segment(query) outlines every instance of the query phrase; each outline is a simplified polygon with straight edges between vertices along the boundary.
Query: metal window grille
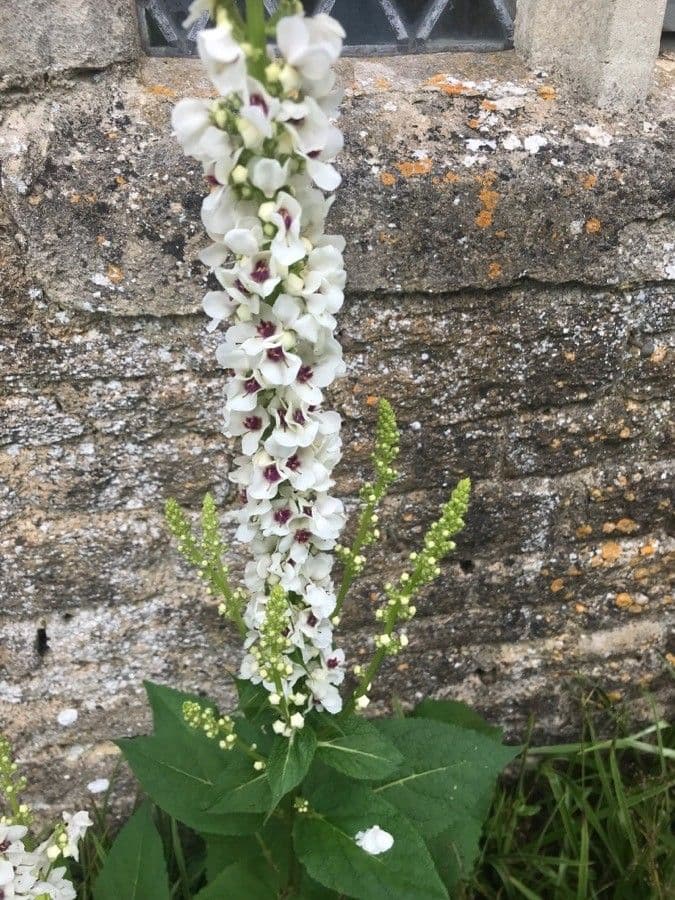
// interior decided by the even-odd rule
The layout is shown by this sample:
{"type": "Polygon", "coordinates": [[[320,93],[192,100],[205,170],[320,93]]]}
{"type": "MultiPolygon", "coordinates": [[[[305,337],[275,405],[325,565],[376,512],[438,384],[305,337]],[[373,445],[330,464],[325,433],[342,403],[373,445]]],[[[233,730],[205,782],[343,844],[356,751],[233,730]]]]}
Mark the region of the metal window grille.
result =
{"type": "MultiPolygon", "coordinates": [[[[303,4],[308,13],[326,12],[338,18],[347,33],[346,54],[357,55],[426,52],[441,50],[483,51],[505,49],[512,46],[514,12],[516,0],[306,0],[303,4]]],[[[185,31],[181,24],[186,15],[190,0],[137,0],[142,41],[145,49],[150,55],[167,56],[195,56],[197,34],[206,24],[206,16],[185,31]]],[[[264,0],[268,12],[274,12],[278,0],[264,0]]]]}

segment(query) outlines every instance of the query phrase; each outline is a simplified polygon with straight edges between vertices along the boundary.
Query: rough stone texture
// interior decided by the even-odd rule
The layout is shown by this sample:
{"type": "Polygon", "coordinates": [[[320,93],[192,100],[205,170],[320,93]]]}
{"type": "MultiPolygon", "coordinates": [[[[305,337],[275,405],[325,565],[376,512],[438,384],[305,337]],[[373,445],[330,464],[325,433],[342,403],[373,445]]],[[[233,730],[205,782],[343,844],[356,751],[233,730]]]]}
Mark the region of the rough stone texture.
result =
{"type": "MultiPolygon", "coordinates": [[[[368,652],[372,608],[383,580],[398,570],[455,480],[465,472],[475,480],[475,499],[457,553],[421,604],[409,655],[390,668],[377,696],[376,712],[395,691],[407,703],[426,694],[466,698],[518,737],[530,713],[537,717],[539,737],[576,733],[571,683],[578,674],[625,698],[638,720],[640,690],[649,686],[662,709],[668,706],[670,513],[669,352],[673,329],[673,72],[662,62],[655,97],[640,118],[601,117],[551,80],[528,74],[512,53],[487,56],[447,55],[344,63],[345,183],[334,208],[333,226],[348,235],[349,292],[340,327],[350,372],[332,396],[345,418],[346,453],[337,486],[350,505],[367,470],[376,396],[392,398],[403,426],[402,477],[386,506],[383,544],[345,612],[346,643],[356,658],[368,652]]],[[[227,523],[229,447],[218,432],[224,385],[199,306],[205,276],[194,258],[203,241],[197,213],[205,185],[169,137],[169,112],[177,95],[209,92],[196,62],[146,59],[137,66],[40,84],[39,92],[7,94],[0,144],[3,177],[0,211],[0,347],[3,391],[0,457],[0,721],[14,739],[45,804],[57,803],[115,765],[111,737],[142,731],[148,723],[140,681],[150,678],[228,699],[226,669],[237,665],[237,643],[170,546],[160,515],[163,499],[171,494],[195,511],[206,489],[214,490],[227,523]],[[60,708],[77,707],[78,725],[65,730],[55,723],[60,708]],[[48,653],[38,652],[42,627],[48,638],[48,653]]]]}
{"type": "Polygon", "coordinates": [[[139,47],[134,0],[104,0],[95,4],[88,0],[5,0],[0,7],[0,90],[22,90],[39,87],[42,83],[57,82],[65,75],[71,77],[102,70],[115,62],[128,62],[137,56],[139,47]]]}
{"type": "Polygon", "coordinates": [[[619,107],[630,106],[643,101],[651,87],[654,64],[658,53],[667,0],[518,0],[515,33],[515,45],[533,64],[556,70],[578,85],[585,95],[602,106],[619,107]]]}

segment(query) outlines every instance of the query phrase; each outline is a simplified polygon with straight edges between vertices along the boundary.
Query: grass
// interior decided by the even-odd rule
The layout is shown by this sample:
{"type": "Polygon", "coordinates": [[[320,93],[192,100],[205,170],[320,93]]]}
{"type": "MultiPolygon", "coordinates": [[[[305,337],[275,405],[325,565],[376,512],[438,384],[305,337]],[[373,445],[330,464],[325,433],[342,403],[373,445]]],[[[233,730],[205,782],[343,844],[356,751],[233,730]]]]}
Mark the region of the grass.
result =
{"type": "Polygon", "coordinates": [[[527,748],[519,761],[516,776],[500,783],[485,830],[481,855],[472,881],[459,895],[461,899],[516,900],[587,900],[598,897],[613,900],[672,900],[675,896],[675,838],[672,833],[675,778],[675,731],[655,718],[653,725],[633,735],[625,734],[619,716],[612,716],[613,738],[599,741],[595,728],[611,707],[603,694],[592,690],[583,701],[583,733],[579,744],[541,748],[527,748]]]}
{"type": "MultiPolygon", "coordinates": [[[[510,773],[500,782],[485,830],[480,855],[472,880],[462,886],[453,900],[638,900],[673,900],[675,896],[675,837],[673,832],[675,789],[675,729],[653,717],[653,725],[632,734],[627,732],[619,709],[597,690],[590,690],[582,700],[580,741],[574,744],[526,748],[510,773]]],[[[171,898],[189,900],[199,888],[203,878],[204,856],[197,838],[159,810],[157,822],[165,847],[172,887],[171,898]]],[[[95,823],[82,850],[78,890],[79,900],[91,900],[94,881],[113,837],[107,797],[94,811],[95,823]]]]}

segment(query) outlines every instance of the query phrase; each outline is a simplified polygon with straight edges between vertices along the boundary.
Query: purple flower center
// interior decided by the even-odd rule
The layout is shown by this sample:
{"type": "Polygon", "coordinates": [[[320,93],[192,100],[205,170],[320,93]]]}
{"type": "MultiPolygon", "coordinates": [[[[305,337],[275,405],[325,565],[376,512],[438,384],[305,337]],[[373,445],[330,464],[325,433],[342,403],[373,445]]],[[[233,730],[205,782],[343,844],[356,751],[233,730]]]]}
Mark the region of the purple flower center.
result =
{"type": "Polygon", "coordinates": [[[287,467],[293,471],[298,471],[300,467],[300,460],[296,453],[292,455],[292,456],[288,458],[286,463],[287,467]]]}
{"type": "Polygon", "coordinates": [[[285,208],[279,208],[279,215],[281,216],[285,226],[287,230],[290,230],[293,221],[290,212],[285,208]]]}
{"type": "Polygon", "coordinates": [[[289,520],[292,514],[290,509],[286,508],[282,508],[275,511],[273,519],[279,524],[282,525],[286,524],[289,520]]]}
{"type": "Polygon", "coordinates": [[[273,322],[267,321],[261,321],[257,327],[257,331],[260,336],[264,339],[271,337],[275,332],[276,328],[273,322]]]}
{"type": "Polygon", "coordinates": [[[257,391],[261,389],[261,385],[259,384],[255,378],[248,378],[244,383],[245,392],[248,394],[256,393],[257,391]]]}
{"type": "Polygon", "coordinates": [[[281,362],[284,358],[284,352],[283,347],[277,347],[271,348],[266,351],[267,356],[271,361],[276,362],[281,362]]]}
{"type": "Polygon", "coordinates": [[[318,158],[321,152],[321,150],[320,149],[316,149],[308,152],[307,155],[309,158],[314,159],[318,158]]]}
{"type": "Polygon", "coordinates": [[[246,428],[251,431],[258,431],[262,426],[262,419],[258,416],[253,415],[245,418],[243,423],[246,428]]]}
{"type": "Polygon", "coordinates": [[[10,848],[10,842],[8,838],[7,837],[4,841],[0,842],[0,853],[3,853],[10,848]]]}
{"type": "Polygon", "coordinates": [[[298,372],[297,379],[299,382],[304,383],[308,382],[313,376],[313,371],[311,367],[307,365],[302,365],[298,372]]]}
{"type": "Polygon", "coordinates": [[[280,480],[281,477],[276,465],[273,464],[266,467],[263,471],[264,477],[269,483],[273,484],[280,480]]]}
{"type": "Polygon", "coordinates": [[[338,667],[339,665],[339,660],[335,657],[331,657],[333,658],[328,659],[326,664],[329,669],[334,669],[338,667]]]}
{"type": "Polygon", "coordinates": [[[220,183],[217,178],[213,175],[210,174],[205,176],[205,179],[207,182],[211,187],[215,187],[219,185],[220,183]]]}
{"type": "Polygon", "coordinates": [[[313,512],[311,507],[309,506],[305,506],[304,508],[303,506],[303,511],[306,516],[311,517],[313,512]]]}
{"type": "Polygon", "coordinates": [[[301,529],[295,532],[295,540],[302,544],[306,543],[310,540],[311,536],[311,532],[305,529],[301,529]]]}
{"type": "Polygon", "coordinates": [[[256,106],[262,109],[266,116],[268,113],[268,107],[266,102],[263,96],[257,93],[250,96],[250,103],[252,106],[256,106]]]}
{"type": "Polygon", "coordinates": [[[307,623],[310,627],[314,627],[317,624],[318,620],[315,615],[311,612],[310,612],[307,618],[307,623]]]}
{"type": "Polygon", "coordinates": [[[234,283],[234,287],[241,292],[247,295],[249,294],[249,293],[240,279],[237,278],[234,283]]]}
{"type": "Polygon", "coordinates": [[[293,420],[296,424],[300,425],[304,425],[306,421],[304,416],[301,410],[298,409],[293,412],[293,420]]]}
{"type": "Polygon", "coordinates": [[[269,268],[267,264],[264,260],[259,260],[251,273],[252,280],[259,284],[263,283],[269,278],[270,274],[269,268]]]}

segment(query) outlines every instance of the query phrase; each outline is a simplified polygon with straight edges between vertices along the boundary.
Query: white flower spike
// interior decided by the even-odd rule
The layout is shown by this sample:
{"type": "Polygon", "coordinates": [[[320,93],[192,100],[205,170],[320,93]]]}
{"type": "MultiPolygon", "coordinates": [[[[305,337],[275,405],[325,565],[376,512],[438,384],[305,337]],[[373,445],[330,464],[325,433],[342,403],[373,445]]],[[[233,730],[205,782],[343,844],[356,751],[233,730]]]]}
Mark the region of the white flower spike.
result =
{"type": "MultiPolygon", "coordinates": [[[[227,373],[224,432],[241,447],[229,477],[238,486],[242,502],[237,537],[249,547],[253,558],[244,572],[251,598],[243,617],[248,631],[240,676],[264,685],[281,717],[274,732],[284,735],[303,727],[305,714],[314,707],[336,714],[343,707],[338,688],[344,678],[344,652],[333,648],[333,616],[336,606],[330,556],[346,520],[342,503],[331,495],[332,472],[341,455],[339,414],[323,409],[325,389],[345,371],[341,348],[334,335],[345,284],[342,238],[325,234],[325,219],[333,198],[324,196],[341,182],[333,163],[342,146],[342,132],[328,119],[338,100],[332,67],[340,54],[345,31],[329,15],[281,17],[275,29],[281,60],[258,66],[256,51],[246,44],[221,5],[215,27],[200,31],[197,50],[220,97],[214,101],[182,99],[173,110],[173,131],[187,153],[199,161],[211,190],[202,203],[202,220],[212,244],[200,255],[223,289],[208,291],[203,302],[210,332],[229,325],[215,356],[227,373]]],[[[190,11],[193,22],[208,5],[198,0],[190,11]]]]}

